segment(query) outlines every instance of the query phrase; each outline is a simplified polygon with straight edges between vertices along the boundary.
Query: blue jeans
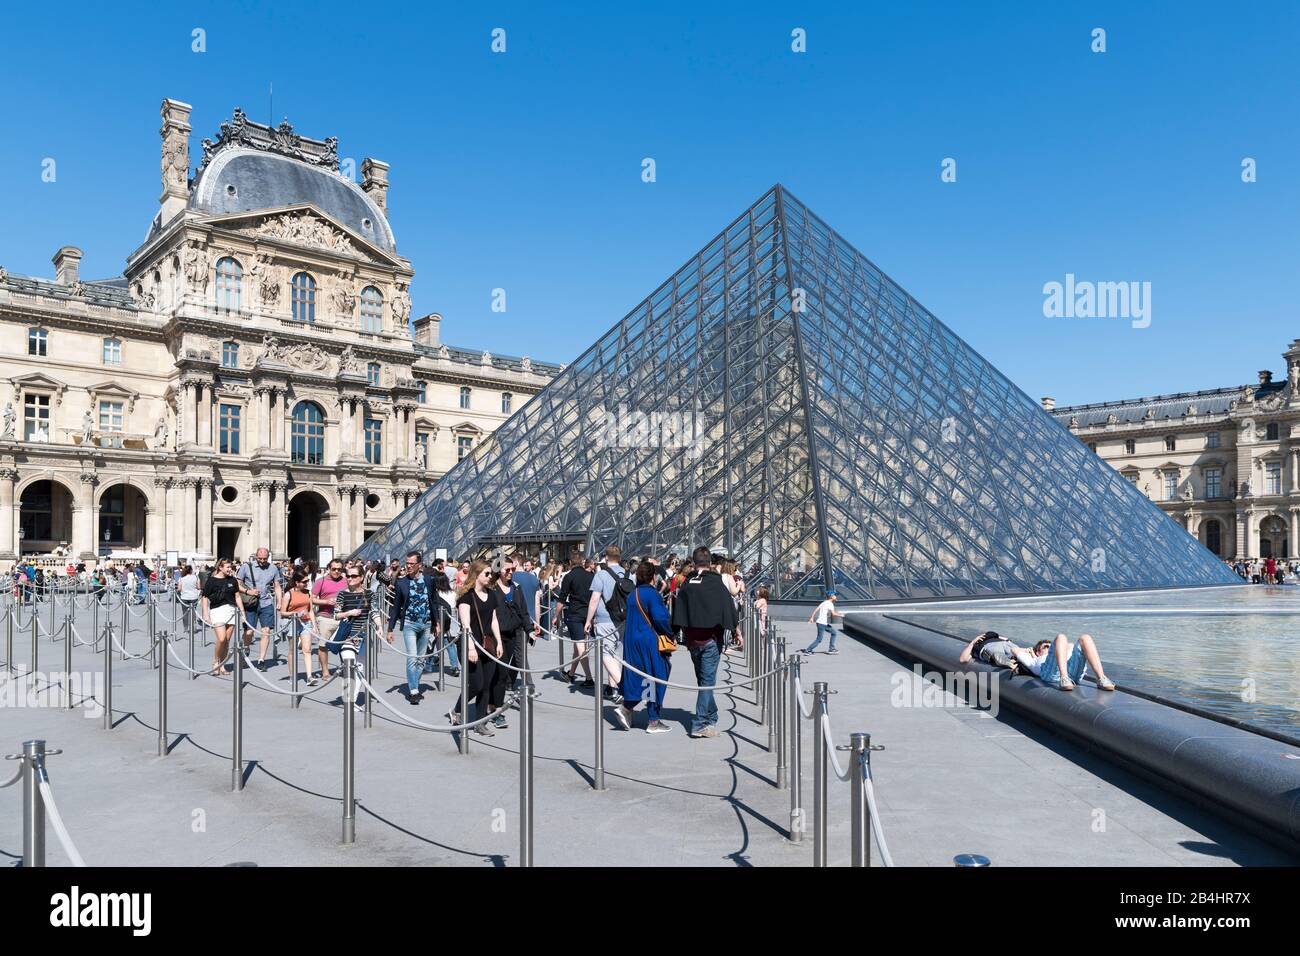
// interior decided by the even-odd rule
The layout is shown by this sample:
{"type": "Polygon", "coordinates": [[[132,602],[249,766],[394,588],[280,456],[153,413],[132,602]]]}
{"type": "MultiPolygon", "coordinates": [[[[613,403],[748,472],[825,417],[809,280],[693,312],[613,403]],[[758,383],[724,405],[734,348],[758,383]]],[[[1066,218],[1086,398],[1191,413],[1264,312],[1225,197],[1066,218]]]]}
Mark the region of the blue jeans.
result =
{"type": "Polygon", "coordinates": [[[416,624],[408,622],[403,624],[402,633],[405,654],[410,655],[406,660],[406,675],[409,693],[414,694],[419,692],[420,678],[426,662],[424,658],[429,646],[431,633],[431,623],[416,624]]]}
{"type": "Polygon", "coordinates": [[[832,625],[828,623],[826,624],[817,624],[817,635],[815,639],[805,650],[805,652],[811,653],[820,643],[824,636],[829,636],[829,650],[835,650],[836,633],[832,625]]]}
{"type": "MultiPolygon", "coordinates": [[[[1087,662],[1081,643],[1075,643],[1067,660],[1067,676],[1074,683],[1080,682],[1087,668],[1087,662]]],[[[1059,688],[1061,684],[1061,677],[1056,658],[1054,647],[1050,647],[1046,659],[1041,666],[1040,679],[1045,683],[1059,688]]]]}
{"type": "MultiPolygon", "coordinates": [[[[715,685],[720,657],[719,647],[716,641],[710,640],[706,644],[689,647],[697,682],[701,686],[710,686],[715,685]]],[[[700,690],[697,695],[696,709],[691,732],[698,733],[707,727],[717,725],[718,715],[714,690],[700,690]]]]}

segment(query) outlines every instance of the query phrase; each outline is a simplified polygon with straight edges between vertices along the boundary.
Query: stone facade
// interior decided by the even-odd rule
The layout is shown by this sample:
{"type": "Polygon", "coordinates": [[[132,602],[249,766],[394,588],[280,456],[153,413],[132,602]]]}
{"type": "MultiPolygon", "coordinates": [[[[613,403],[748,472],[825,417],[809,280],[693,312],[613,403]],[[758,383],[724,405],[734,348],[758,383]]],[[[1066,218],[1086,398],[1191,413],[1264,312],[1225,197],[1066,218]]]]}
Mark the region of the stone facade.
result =
{"type": "Polygon", "coordinates": [[[1046,409],[1213,552],[1224,558],[1296,557],[1300,540],[1300,340],[1295,340],[1283,355],[1287,370],[1285,381],[1275,381],[1271,370],[1259,371],[1256,384],[1131,400],[1056,408],[1051,398],[1042,399],[1046,409]]]}
{"type": "Polygon", "coordinates": [[[388,223],[388,165],[367,158],[360,187],[338,172],[337,141],[302,138],[286,122],[274,130],[251,122],[238,110],[215,141],[204,140],[203,166],[190,175],[188,105],[168,99],[162,103],[161,205],[145,243],[129,256],[123,277],[102,281],[80,279],[81,250],[65,246],[54,256],[54,281],[0,272],[0,569],[8,569],[19,554],[59,554],[86,561],[131,555],[243,556],[262,544],[276,553],[315,557],[319,544],[346,554],[396,514],[551,380],[560,367],[443,345],[437,313],[411,320],[411,263],[397,254],[388,223]]]}

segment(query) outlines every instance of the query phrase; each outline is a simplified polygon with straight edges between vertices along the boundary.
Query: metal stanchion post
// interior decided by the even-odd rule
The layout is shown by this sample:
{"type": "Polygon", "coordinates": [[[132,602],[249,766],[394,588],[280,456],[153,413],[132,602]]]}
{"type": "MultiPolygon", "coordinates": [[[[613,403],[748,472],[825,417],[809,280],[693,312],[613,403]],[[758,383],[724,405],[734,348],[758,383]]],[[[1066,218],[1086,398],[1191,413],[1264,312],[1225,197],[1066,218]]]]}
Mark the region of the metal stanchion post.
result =
{"type": "Polygon", "coordinates": [[[65,703],[67,709],[71,710],[74,706],[72,697],[71,676],[72,672],[73,616],[74,606],[67,606],[65,610],[65,614],[63,631],[64,653],[64,670],[63,679],[65,703]]]}
{"type": "Polygon", "coordinates": [[[243,723],[242,702],[243,667],[244,659],[241,635],[235,627],[231,637],[234,658],[233,683],[232,742],[231,785],[232,791],[243,791],[242,732],[243,723]]]}
{"type": "Polygon", "coordinates": [[[38,609],[34,603],[32,608],[31,629],[31,649],[30,672],[33,683],[35,682],[38,669],[39,658],[38,643],[38,609]]]}
{"type": "Polygon", "coordinates": [[[783,678],[787,663],[785,642],[778,644],[777,665],[781,669],[773,676],[775,692],[773,717],[777,728],[776,741],[776,773],[778,789],[784,789],[788,786],[786,760],[786,712],[783,705],[785,685],[783,678]]]}
{"type": "Polygon", "coordinates": [[[520,737],[519,742],[520,764],[520,866],[525,867],[533,866],[533,732],[534,704],[528,686],[528,636],[520,635],[519,665],[524,671],[524,682],[520,699],[520,737]]]}
{"type": "Polygon", "coordinates": [[[150,658],[151,666],[157,666],[157,632],[156,605],[151,594],[147,601],[147,617],[148,639],[150,643],[150,658]]]}
{"type": "Polygon", "coordinates": [[[594,633],[589,643],[591,659],[590,664],[594,680],[594,705],[595,725],[593,779],[592,789],[596,791],[605,791],[605,787],[603,734],[604,730],[603,712],[604,690],[604,673],[601,655],[601,638],[594,633]]]}
{"type": "Polygon", "coordinates": [[[197,601],[190,604],[186,604],[184,613],[188,614],[188,656],[191,681],[198,676],[195,672],[195,656],[196,628],[199,605],[197,601]]]}
{"type": "Polygon", "coordinates": [[[788,711],[790,755],[790,826],[789,837],[792,843],[800,843],[805,829],[801,787],[801,740],[802,718],[799,686],[801,659],[797,654],[790,661],[787,668],[789,707],[788,711]]]}
{"type": "Polygon", "coordinates": [[[6,619],[6,647],[5,658],[6,668],[11,676],[14,670],[13,659],[13,625],[16,607],[15,602],[11,599],[7,610],[6,619]]]}
{"type": "Polygon", "coordinates": [[[355,710],[356,660],[354,653],[346,650],[341,654],[344,672],[344,726],[343,731],[344,767],[342,833],[342,843],[347,844],[355,843],[355,728],[354,724],[355,710]]]}
{"type": "MultiPolygon", "coordinates": [[[[468,715],[470,708],[468,697],[468,683],[470,666],[469,651],[470,646],[469,633],[468,627],[460,626],[460,660],[461,664],[460,673],[460,711],[457,723],[464,725],[470,723],[468,715]]],[[[465,727],[459,732],[458,747],[459,753],[464,755],[469,753],[469,728],[465,727]]]]}
{"type": "MultiPolygon", "coordinates": [[[[291,692],[295,695],[290,698],[291,709],[299,709],[300,701],[298,694],[299,677],[298,670],[298,662],[300,651],[300,623],[296,616],[291,616],[287,618],[289,625],[287,643],[287,657],[289,666],[291,685],[291,692]]],[[[305,663],[310,677],[311,663],[310,656],[305,663]]]]}
{"type": "MultiPolygon", "coordinates": [[[[765,688],[764,698],[767,729],[767,748],[770,754],[776,747],[776,729],[778,714],[779,702],[774,691],[778,677],[777,673],[771,673],[761,681],[765,688]]],[[[769,633],[764,638],[767,654],[763,673],[773,670],[776,660],[775,638],[769,633]]]]}
{"type": "Polygon", "coordinates": [[[827,682],[815,682],[814,687],[814,702],[812,718],[814,767],[813,819],[814,841],[814,867],[826,867],[827,817],[827,753],[822,731],[822,717],[827,711],[827,682]]]}
{"type": "Polygon", "coordinates": [[[103,672],[104,715],[103,720],[103,729],[111,730],[113,726],[112,721],[112,644],[111,635],[112,623],[111,618],[106,617],[103,639],[104,643],[102,668],[103,672]]]}
{"type": "Polygon", "coordinates": [[[55,641],[55,617],[57,600],[56,599],[56,591],[51,587],[48,591],[47,595],[49,602],[50,620],[49,622],[48,633],[52,641],[55,641]]]}
{"type": "Polygon", "coordinates": [[[168,636],[165,631],[162,637],[163,644],[161,658],[158,670],[158,756],[165,757],[168,753],[168,734],[167,730],[168,714],[168,687],[167,683],[169,667],[166,654],[168,636]]]}
{"type": "Polygon", "coordinates": [[[851,741],[850,775],[851,795],[851,867],[870,867],[870,815],[865,793],[866,783],[866,764],[870,746],[870,735],[863,733],[850,734],[851,741]]]}
{"type": "Polygon", "coordinates": [[[129,630],[129,593],[126,589],[122,589],[122,622],[121,645],[121,660],[125,661],[127,657],[127,652],[126,648],[129,630]]]}
{"type": "Polygon", "coordinates": [[[45,855],[45,809],[42,796],[39,789],[40,779],[45,752],[45,740],[24,741],[22,759],[23,825],[23,851],[22,864],[24,868],[42,868],[46,866],[45,855]]]}
{"type": "MultiPolygon", "coordinates": [[[[366,621],[362,632],[366,648],[365,655],[366,663],[363,672],[372,684],[378,681],[378,649],[373,631],[371,615],[367,615],[366,621]]],[[[368,691],[365,696],[364,717],[364,726],[368,729],[372,728],[373,710],[372,696],[368,691]]]]}

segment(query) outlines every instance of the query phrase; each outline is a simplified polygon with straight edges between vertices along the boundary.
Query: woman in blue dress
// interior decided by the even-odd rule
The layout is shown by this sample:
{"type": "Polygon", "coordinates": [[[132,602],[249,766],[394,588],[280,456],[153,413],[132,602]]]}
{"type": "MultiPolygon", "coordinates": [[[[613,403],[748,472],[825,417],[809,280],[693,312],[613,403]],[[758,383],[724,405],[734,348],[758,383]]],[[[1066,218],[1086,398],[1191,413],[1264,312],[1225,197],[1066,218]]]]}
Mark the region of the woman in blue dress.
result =
{"type": "MultiPolygon", "coordinates": [[[[649,561],[643,561],[636,568],[636,588],[628,598],[623,652],[626,663],[661,680],[668,680],[671,668],[671,654],[659,650],[659,635],[672,636],[669,611],[654,585],[655,569],[649,561]]],[[[648,718],[647,733],[658,734],[670,732],[671,727],[660,719],[666,687],[643,678],[625,666],[622,670],[621,687],[624,702],[614,713],[621,727],[631,730],[631,719],[638,704],[644,700],[647,706],[648,718]]]]}

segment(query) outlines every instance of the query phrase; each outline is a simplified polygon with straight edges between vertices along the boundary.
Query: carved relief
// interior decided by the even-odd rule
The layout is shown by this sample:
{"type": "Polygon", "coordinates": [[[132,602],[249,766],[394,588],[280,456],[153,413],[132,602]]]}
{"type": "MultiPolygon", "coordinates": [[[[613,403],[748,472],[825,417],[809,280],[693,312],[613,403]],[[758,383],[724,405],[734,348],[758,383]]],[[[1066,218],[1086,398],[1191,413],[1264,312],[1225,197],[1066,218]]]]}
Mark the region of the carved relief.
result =
{"type": "Polygon", "coordinates": [[[399,283],[391,304],[392,313],[396,327],[401,330],[407,327],[411,309],[411,301],[407,291],[407,285],[399,283]]]}
{"type": "Polygon", "coordinates": [[[346,254],[355,254],[356,250],[353,244],[343,232],[319,218],[305,211],[293,213],[285,213],[269,218],[256,227],[240,230],[243,234],[280,240],[315,247],[346,254]]]}
{"type": "Polygon", "coordinates": [[[163,103],[164,124],[159,132],[163,139],[161,159],[161,172],[164,189],[174,186],[187,187],[189,156],[188,137],[183,129],[166,122],[167,104],[163,103]]]}
{"type": "Polygon", "coordinates": [[[338,273],[338,281],[331,294],[335,316],[347,325],[351,325],[356,304],[358,298],[353,291],[352,279],[347,273],[342,272],[338,273]]]}
{"type": "Polygon", "coordinates": [[[195,241],[191,241],[186,247],[183,258],[183,267],[185,276],[190,288],[202,295],[206,294],[207,287],[209,280],[209,256],[195,241]]]}
{"type": "Polygon", "coordinates": [[[265,254],[259,254],[251,270],[253,285],[259,295],[261,303],[265,308],[272,309],[277,305],[280,288],[280,284],[276,269],[273,264],[273,257],[265,254]]]}

